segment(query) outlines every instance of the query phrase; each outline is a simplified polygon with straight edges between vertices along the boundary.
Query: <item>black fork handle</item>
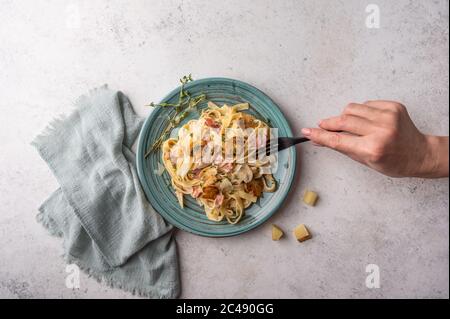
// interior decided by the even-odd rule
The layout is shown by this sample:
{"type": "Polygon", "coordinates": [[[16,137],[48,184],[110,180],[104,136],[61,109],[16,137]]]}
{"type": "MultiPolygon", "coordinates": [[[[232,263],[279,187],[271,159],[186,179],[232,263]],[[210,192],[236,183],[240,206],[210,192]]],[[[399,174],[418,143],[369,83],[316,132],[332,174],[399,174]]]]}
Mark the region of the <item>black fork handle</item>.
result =
{"type": "Polygon", "coordinates": [[[298,137],[293,139],[293,144],[291,145],[295,145],[297,144],[309,141],[311,139],[309,139],[305,137],[298,137]]]}
{"type": "MultiPolygon", "coordinates": [[[[294,145],[305,142],[310,141],[310,139],[305,137],[295,137],[297,138],[293,138],[293,144],[291,145],[294,145]]],[[[333,132],[339,133],[345,132],[341,130],[337,130],[339,131],[335,131],[333,132]]],[[[330,131],[332,132],[334,131],[330,131]]]]}
{"type": "MultiPolygon", "coordinates": [[[[292,138],[278,138],[280,139],[284,139],[283,143],[279,143],[278,146],[278,151],[280,151],[290,147],[294,145],[309,141],[310,141],[310,139],[306,137],[294,137],[292,138]]],[[[341,133],[344,131],[334,131],[337,133],[341,133]]]]}

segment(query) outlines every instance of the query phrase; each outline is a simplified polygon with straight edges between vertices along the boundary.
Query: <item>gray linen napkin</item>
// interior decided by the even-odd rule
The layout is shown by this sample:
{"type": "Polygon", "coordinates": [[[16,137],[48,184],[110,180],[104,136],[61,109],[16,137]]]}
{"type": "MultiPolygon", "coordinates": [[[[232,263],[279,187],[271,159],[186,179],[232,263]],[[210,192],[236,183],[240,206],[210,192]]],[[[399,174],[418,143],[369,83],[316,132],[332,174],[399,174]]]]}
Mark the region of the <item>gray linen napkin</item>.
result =
{"type": "Polygon", "coordinates": [[[172,227],[165,222],[147,202],[140,186],[135,165],[135,155],[131,150],[132,145],[138,135],[143,121],[135,113],[128,99],[123,93],[110,90],[105,86],[94,90],[78,99],[72,114],[63,119],[54,120],[32,143],[55,176],[60,186],[41,206],[37,218],[52,234],[63,237],[64,252],[67,262],[76,264],[98,280],[102,280],[111,286],[152,298],[177,298],[180,290],[179,273],[175,240],[172,235],[172,227]]]}

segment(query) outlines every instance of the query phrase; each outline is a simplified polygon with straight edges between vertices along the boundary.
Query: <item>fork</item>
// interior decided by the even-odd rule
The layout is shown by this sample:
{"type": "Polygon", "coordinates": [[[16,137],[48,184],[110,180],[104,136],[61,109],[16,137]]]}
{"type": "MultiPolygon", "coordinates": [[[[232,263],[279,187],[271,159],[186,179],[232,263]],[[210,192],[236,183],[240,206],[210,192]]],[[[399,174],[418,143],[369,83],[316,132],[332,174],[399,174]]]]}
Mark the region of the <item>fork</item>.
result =
{"type": "Polygon", "coordinates": [[[285,149],[297,144],[309,141],[309,139],[305,137],[278,137],[278,138],[270,140],[267,141],[266,152],[266,154],[270,154],[274,151],[278,151],[278,152],[285,149]]]}

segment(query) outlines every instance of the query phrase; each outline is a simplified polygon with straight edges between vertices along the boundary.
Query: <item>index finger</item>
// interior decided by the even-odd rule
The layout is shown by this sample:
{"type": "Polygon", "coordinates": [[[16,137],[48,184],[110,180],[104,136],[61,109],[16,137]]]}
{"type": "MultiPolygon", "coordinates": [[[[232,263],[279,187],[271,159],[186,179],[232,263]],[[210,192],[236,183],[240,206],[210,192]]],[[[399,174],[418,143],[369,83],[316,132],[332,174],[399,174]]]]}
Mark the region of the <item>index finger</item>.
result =
{"type": "Polygon", "coordinates": [[[302,133],[307,137],[313,142],[330,148],[338,151],[347,155],[359,153],[363,146],[361,142],[361,137],[342,133],[326,131],[326,130],[315,128],[305,128],[307,129],[302,129],[302,133]]]}

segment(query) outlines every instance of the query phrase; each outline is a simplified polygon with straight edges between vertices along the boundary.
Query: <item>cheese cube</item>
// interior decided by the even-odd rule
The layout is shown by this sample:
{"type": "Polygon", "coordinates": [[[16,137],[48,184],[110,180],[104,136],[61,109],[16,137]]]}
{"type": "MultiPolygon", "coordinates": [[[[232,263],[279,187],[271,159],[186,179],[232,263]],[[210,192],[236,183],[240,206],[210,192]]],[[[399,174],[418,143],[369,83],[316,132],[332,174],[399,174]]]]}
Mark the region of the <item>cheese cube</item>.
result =
{"type": "Polygon", "coordinates": [[[277,226],[273,224],[272,227],[272,240],[277,241],[284,235],[283,231],[277,226]]]}
{"type": "Polygon", "coordinates": [[[318,194],[315,192],[308,190],[307,190],[304,195],[303,200],[304,203],[310,206],[315,206],[316,203],[318,199],[318,194]]]}
{"type": "Polygon", "coordinates": [[[308,230],[304,224],[299,224],[294,230],[294,234],[296,238],[299,242],[302,242],[311,238],[311,236],[308,230]]]}

